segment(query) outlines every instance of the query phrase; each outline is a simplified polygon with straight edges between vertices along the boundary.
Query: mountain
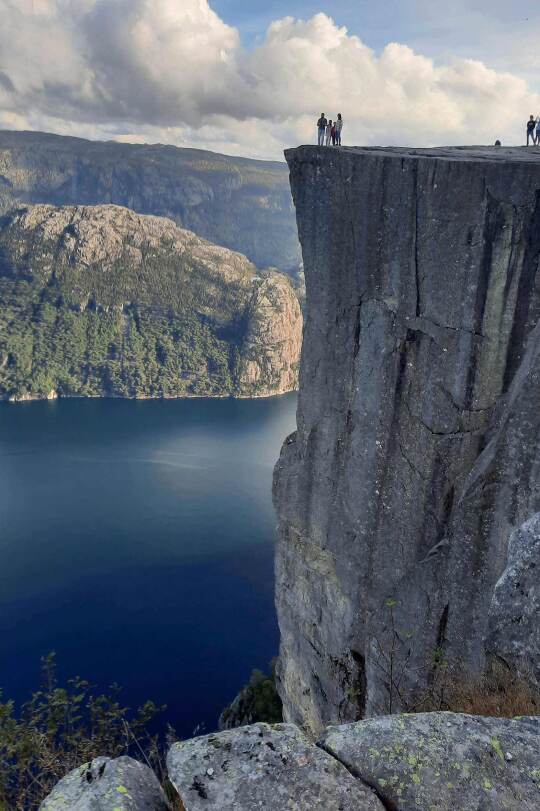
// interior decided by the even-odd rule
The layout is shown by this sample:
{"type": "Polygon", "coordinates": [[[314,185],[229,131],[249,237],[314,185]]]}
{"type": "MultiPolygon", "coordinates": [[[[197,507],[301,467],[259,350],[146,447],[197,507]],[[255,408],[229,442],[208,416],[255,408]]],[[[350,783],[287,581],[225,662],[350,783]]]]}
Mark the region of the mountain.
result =
{"type": "Polygon", "coordinates": [[[274,267],[287,272],[296,272],[301,262],[296,225],[288,181],[288,171],[285,163],[260,161],[231,157],[195,149],[182,149],[171,146],[98,142],[38,132],[0,131],[0,213],[19,203],[65,205],[115,204],[125,206],[141,213],[168,217],[180,225],[215,243],[243,253],[260,268],[274,267]]]}
{"type": "Polygon", "coordinates": [[[11,210],[0,221],[0,396],[5,399],[24,399],[63,396],[175,397],[182,396],[263,396],[291,390],[296,386],[302,322],[298,300],[287,277],[275,271],[261,273],[245,256],[210,243],[166,218],[138,214],[128,209],[112,205],[72,206],[34,205],[11,210]]]}

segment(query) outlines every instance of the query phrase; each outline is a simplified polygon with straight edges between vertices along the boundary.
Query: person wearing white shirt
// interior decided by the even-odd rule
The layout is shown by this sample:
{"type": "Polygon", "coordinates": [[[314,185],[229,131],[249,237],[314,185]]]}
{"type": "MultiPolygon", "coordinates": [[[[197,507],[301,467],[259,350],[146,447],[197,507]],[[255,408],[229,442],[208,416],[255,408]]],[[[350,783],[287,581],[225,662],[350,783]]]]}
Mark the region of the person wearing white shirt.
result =
{"type": "Polygon", "coordinates": [[[331,119],[328,122],[326,129],[326,146],[330,146],[331,144],[332,130],[333,123],[331,119]]]}

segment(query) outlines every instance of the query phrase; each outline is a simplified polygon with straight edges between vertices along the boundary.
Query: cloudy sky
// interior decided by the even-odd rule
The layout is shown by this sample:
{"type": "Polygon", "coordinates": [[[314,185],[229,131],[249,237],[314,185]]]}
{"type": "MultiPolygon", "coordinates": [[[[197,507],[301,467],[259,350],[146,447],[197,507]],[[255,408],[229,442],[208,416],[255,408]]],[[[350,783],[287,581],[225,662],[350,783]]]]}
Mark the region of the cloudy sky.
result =
{"type": "Polygon", "coordinates": [[[203,147],[234,154],[268,158],[281,157],[283,147],[315,140],[314,123],[322,109],[327,115],[344,114],[344,143],[429,145],[463,143],[522,143],[525,118],[531,113],[540,116],[540,70],[536,61],[540,39],[540,3],[536,0],[389,0],[209,0],[0,0],[0,128],[45,130],[88,137],[168,143],[203,147]]]}

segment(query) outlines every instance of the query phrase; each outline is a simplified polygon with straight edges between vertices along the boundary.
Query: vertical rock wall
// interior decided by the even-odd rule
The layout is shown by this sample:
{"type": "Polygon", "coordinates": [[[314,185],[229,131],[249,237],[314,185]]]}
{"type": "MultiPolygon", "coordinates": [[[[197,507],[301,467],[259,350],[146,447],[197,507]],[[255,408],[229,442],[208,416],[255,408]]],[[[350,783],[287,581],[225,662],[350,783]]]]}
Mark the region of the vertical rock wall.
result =
{"type": "Polygon", "coordinates": [[[300,378],[298,432],[286,440],[275,473],[275,501],[279,517],[276,598],[281,633],[279,684],[287,719],[317,727],[399,708],[399,691],[410,693],[426,684],[440,655],[481,669],[484,658],[483,644],[494,586],[505,566],[510,531],[540,508],[540,275],[540,157],[523,149],[455,149],[417,150],[302,147],[287,153],[306,274],[307,310],[300,378]]]}

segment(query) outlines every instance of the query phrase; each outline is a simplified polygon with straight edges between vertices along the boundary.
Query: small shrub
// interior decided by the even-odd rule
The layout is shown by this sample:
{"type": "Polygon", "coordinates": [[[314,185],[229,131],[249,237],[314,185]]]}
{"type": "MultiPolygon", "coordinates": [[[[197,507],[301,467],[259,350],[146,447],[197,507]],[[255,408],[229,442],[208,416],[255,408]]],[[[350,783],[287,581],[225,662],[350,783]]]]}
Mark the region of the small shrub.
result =
{"type": "Polygon", "coordinates": [[[387,619],[381,637],[374,637],[371,645],[372,662],[378,669],[384,689],[384,698],[376,714],[391,714],[397,712],[421,712],[444,711],[486,716],[509,717],[540,714],[540,691],[535,685],[535,679],[511,671],[503,661],[494,660],[489,663],[484,673],[476,674],[460,662],[448,663],[443,646],[434,649],[429,660],[421,667],[413,669],[411,663],[413,633],[399,627],[397,616],[397,600],[387,599],[384,606],[387,619]],[[428,685],[418,690],[411,687],[412,680],[428,685]]]}
{"type": "Polygon", "coordinates": [[[436,675],[433,683],[420,700],[412,703],[412,711],[447,711],[486,716],[505,717],[540,715],[540,693],[530,680],[523,676],[512,672],[507,666],[499,662],[493,662],[484,675],[473,674],[462,666],[449,667],[444,665],[436,675]]]}
{"type": "Polygon", "coordinates": [[[256,722],[278,723],[282,721],[282,702],[277,692],[275,680],[275,663],[271,662],[269,676],[257,669],[253,670],[249,681],[234,700],[223,712],[220,719],[220,729],[228,729],[256,722]]]}
{"type": "MultiPolygon", "coordinates": [[[[3,701],[0,693],[0,811],[30,811],[36,809],[58,781],[71,770],[100,755],[112,757],[130,755],[146,763],[156,772],[177,809],[182,808],[171,786],[167,785],[164,758],[165,742],[151,732],[153,719],[164,709],[149,701],[133,713],[119,702],[120,687],[113,685],[107,694],[98,693],[89,682],[79,678],[69,680],[66,686],[59,686],[54,653],[42,659],[42,686],[21,709],[18,714],[12,701],[3,701]]],[[[171,729],[167,738],[171,738],[175,735],[171,729]]]]}

